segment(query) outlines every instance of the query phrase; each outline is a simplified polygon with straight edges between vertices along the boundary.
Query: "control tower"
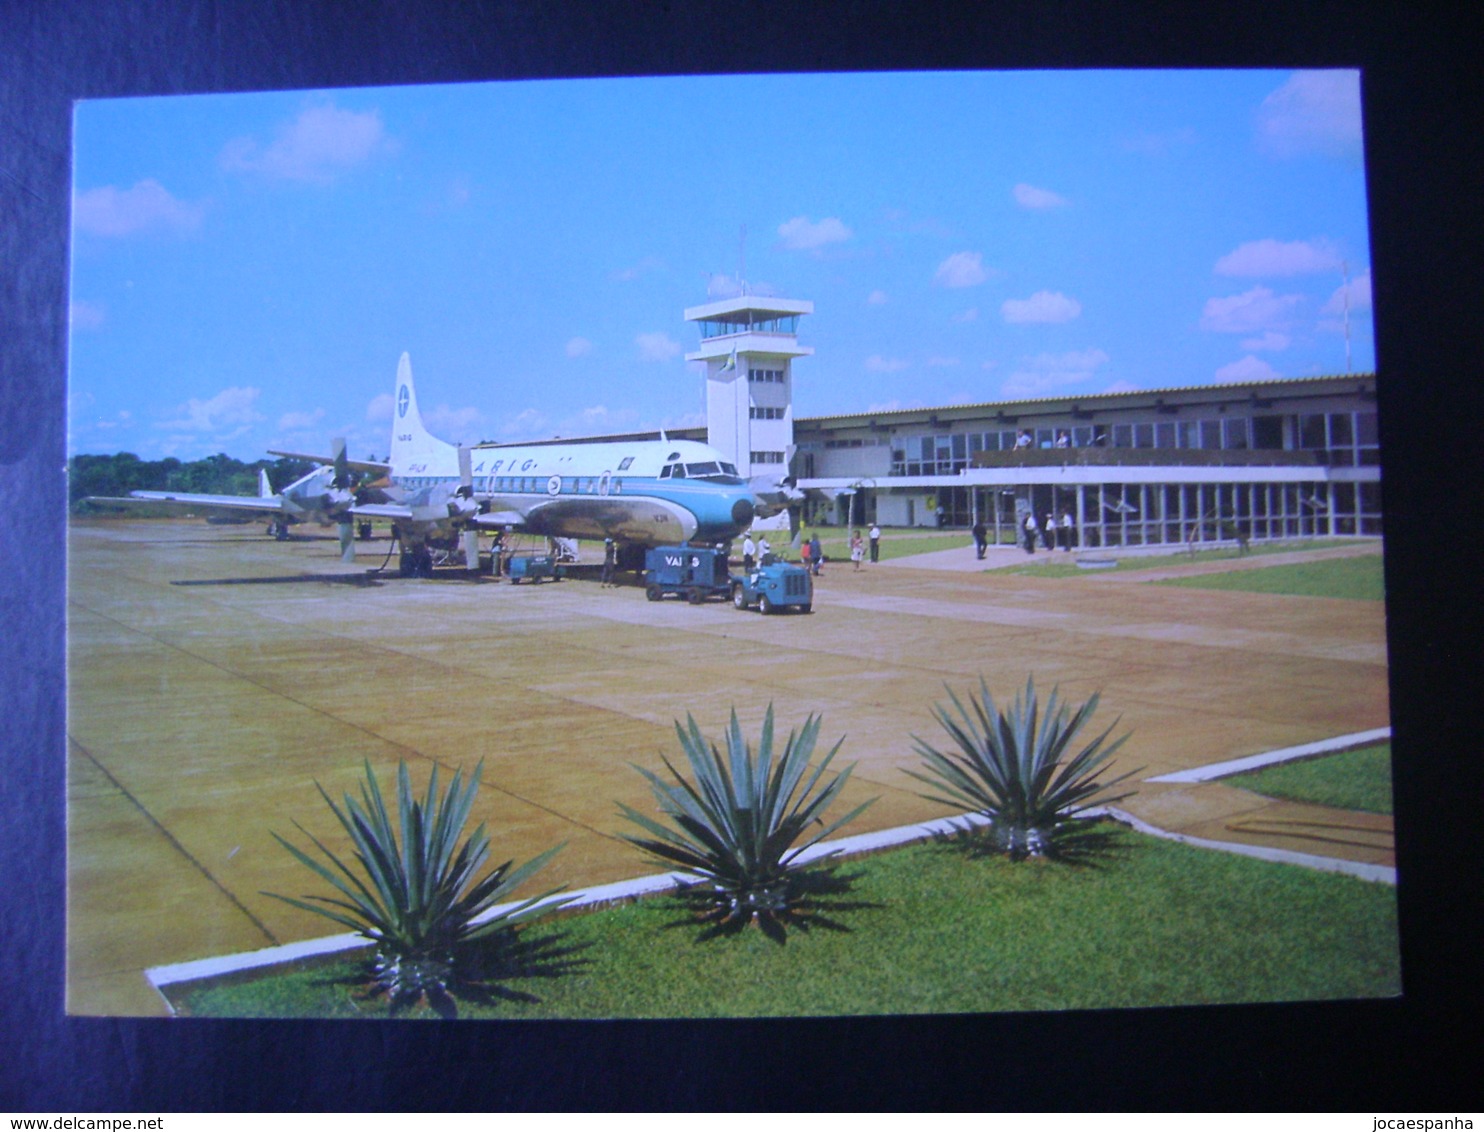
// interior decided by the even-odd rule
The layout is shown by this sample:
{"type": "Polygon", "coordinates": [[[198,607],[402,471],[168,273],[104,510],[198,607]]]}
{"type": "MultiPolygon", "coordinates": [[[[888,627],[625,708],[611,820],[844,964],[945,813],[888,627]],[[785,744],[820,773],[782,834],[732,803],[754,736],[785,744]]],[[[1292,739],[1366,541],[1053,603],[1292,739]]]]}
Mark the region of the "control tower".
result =
{"type": "Polygon", "coordinates": [[[743,477],[775,474],[780,478],[788,474],[787,464],[793,450],[792,359],[814,354],[813,348],[797,345],[797,329],[800,316],[813,313],[813,302],[743,294],[684,310],[686,320],[700,324],[701,348],[685,355],[687,361],[704,361],[707,366],[707,415],[708,443],[734,462],[743,477]]]}

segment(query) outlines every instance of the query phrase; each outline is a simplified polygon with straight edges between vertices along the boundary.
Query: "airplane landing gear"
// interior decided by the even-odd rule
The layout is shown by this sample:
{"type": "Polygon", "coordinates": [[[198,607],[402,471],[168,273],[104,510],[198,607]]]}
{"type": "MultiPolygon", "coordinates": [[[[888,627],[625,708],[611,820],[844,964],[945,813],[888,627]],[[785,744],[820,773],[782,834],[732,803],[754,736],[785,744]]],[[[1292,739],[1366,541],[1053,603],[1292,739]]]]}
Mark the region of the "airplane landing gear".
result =
{"type": "Polygon", "coordinates": [[[432,576],[433,570],[433,562],[431,553],[425,545],[409,549],[404,548],[399,557],[399,576],[428,578],[432,576]]]}

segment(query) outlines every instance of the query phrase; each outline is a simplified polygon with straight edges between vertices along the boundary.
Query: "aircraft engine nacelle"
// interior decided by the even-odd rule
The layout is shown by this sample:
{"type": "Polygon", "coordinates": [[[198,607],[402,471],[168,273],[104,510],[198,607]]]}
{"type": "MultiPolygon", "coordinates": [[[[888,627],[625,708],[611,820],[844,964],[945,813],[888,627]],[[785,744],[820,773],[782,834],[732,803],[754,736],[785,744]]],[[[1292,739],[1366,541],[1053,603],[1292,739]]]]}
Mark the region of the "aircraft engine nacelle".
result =
{"type": "Polygon", "coordinates": [[[767,518],[802,504],[807,494],[797,487],[791,476],[762,475],[754,477],[748,483],[754,497],[754,506],[758,517],[767,518]]]}

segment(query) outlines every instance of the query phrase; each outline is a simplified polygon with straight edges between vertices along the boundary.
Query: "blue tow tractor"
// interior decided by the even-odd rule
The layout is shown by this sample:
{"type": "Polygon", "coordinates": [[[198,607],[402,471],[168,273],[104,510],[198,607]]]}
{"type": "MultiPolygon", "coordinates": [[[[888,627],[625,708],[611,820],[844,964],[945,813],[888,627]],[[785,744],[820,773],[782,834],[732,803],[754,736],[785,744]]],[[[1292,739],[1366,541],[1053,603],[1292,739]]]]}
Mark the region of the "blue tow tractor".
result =
{"type": "Polygon", "coordinates": [[[761,613],[766,614],[794,609],[807,614],[812,612],[812,578],[808,569],[780,561],[770,554],[750,573],[734,578],[731,593],[733,605],[737,610],[746,610],[755,604],[761,613]]]}
{"type": "Polygon", "coordinates": [[[731,575],[725,551],[708,547],[670,546],[649,549],[646,554],[646,596],[653,602],[673,593],[696,605],[709,598],[730,599],[737,610],[745,610],[754,606],[765,614],[792,608],[808,613],[812,611],[812,580],[807,569],[778,560],[770,554],[748,575],[731,575]]]}

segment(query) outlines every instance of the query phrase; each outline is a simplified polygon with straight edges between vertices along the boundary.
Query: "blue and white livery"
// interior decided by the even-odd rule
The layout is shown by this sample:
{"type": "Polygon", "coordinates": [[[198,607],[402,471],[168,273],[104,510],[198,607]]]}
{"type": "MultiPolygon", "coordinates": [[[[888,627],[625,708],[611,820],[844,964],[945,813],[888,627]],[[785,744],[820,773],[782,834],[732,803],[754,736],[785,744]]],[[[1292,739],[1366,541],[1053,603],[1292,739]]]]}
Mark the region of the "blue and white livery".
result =
{"type": "Polygon", "coordinates": [[[427,547],[447,545],[461,533],[482,529],[519,530],[549,537],[612,538],[619,544],[621,561],[650,546],[683,542],[716,543],[731,541],[751,524],[756,512],[752,490],[720,453],[703,443],[685,440],[581,441],[459,447],[428,434],[419,413],[409,356],[403,353],[398,366],[390,456],[378,502],[368,498],[351,508],[356,516],[393,520],[415,567],[423,562],[427,547]]]}

